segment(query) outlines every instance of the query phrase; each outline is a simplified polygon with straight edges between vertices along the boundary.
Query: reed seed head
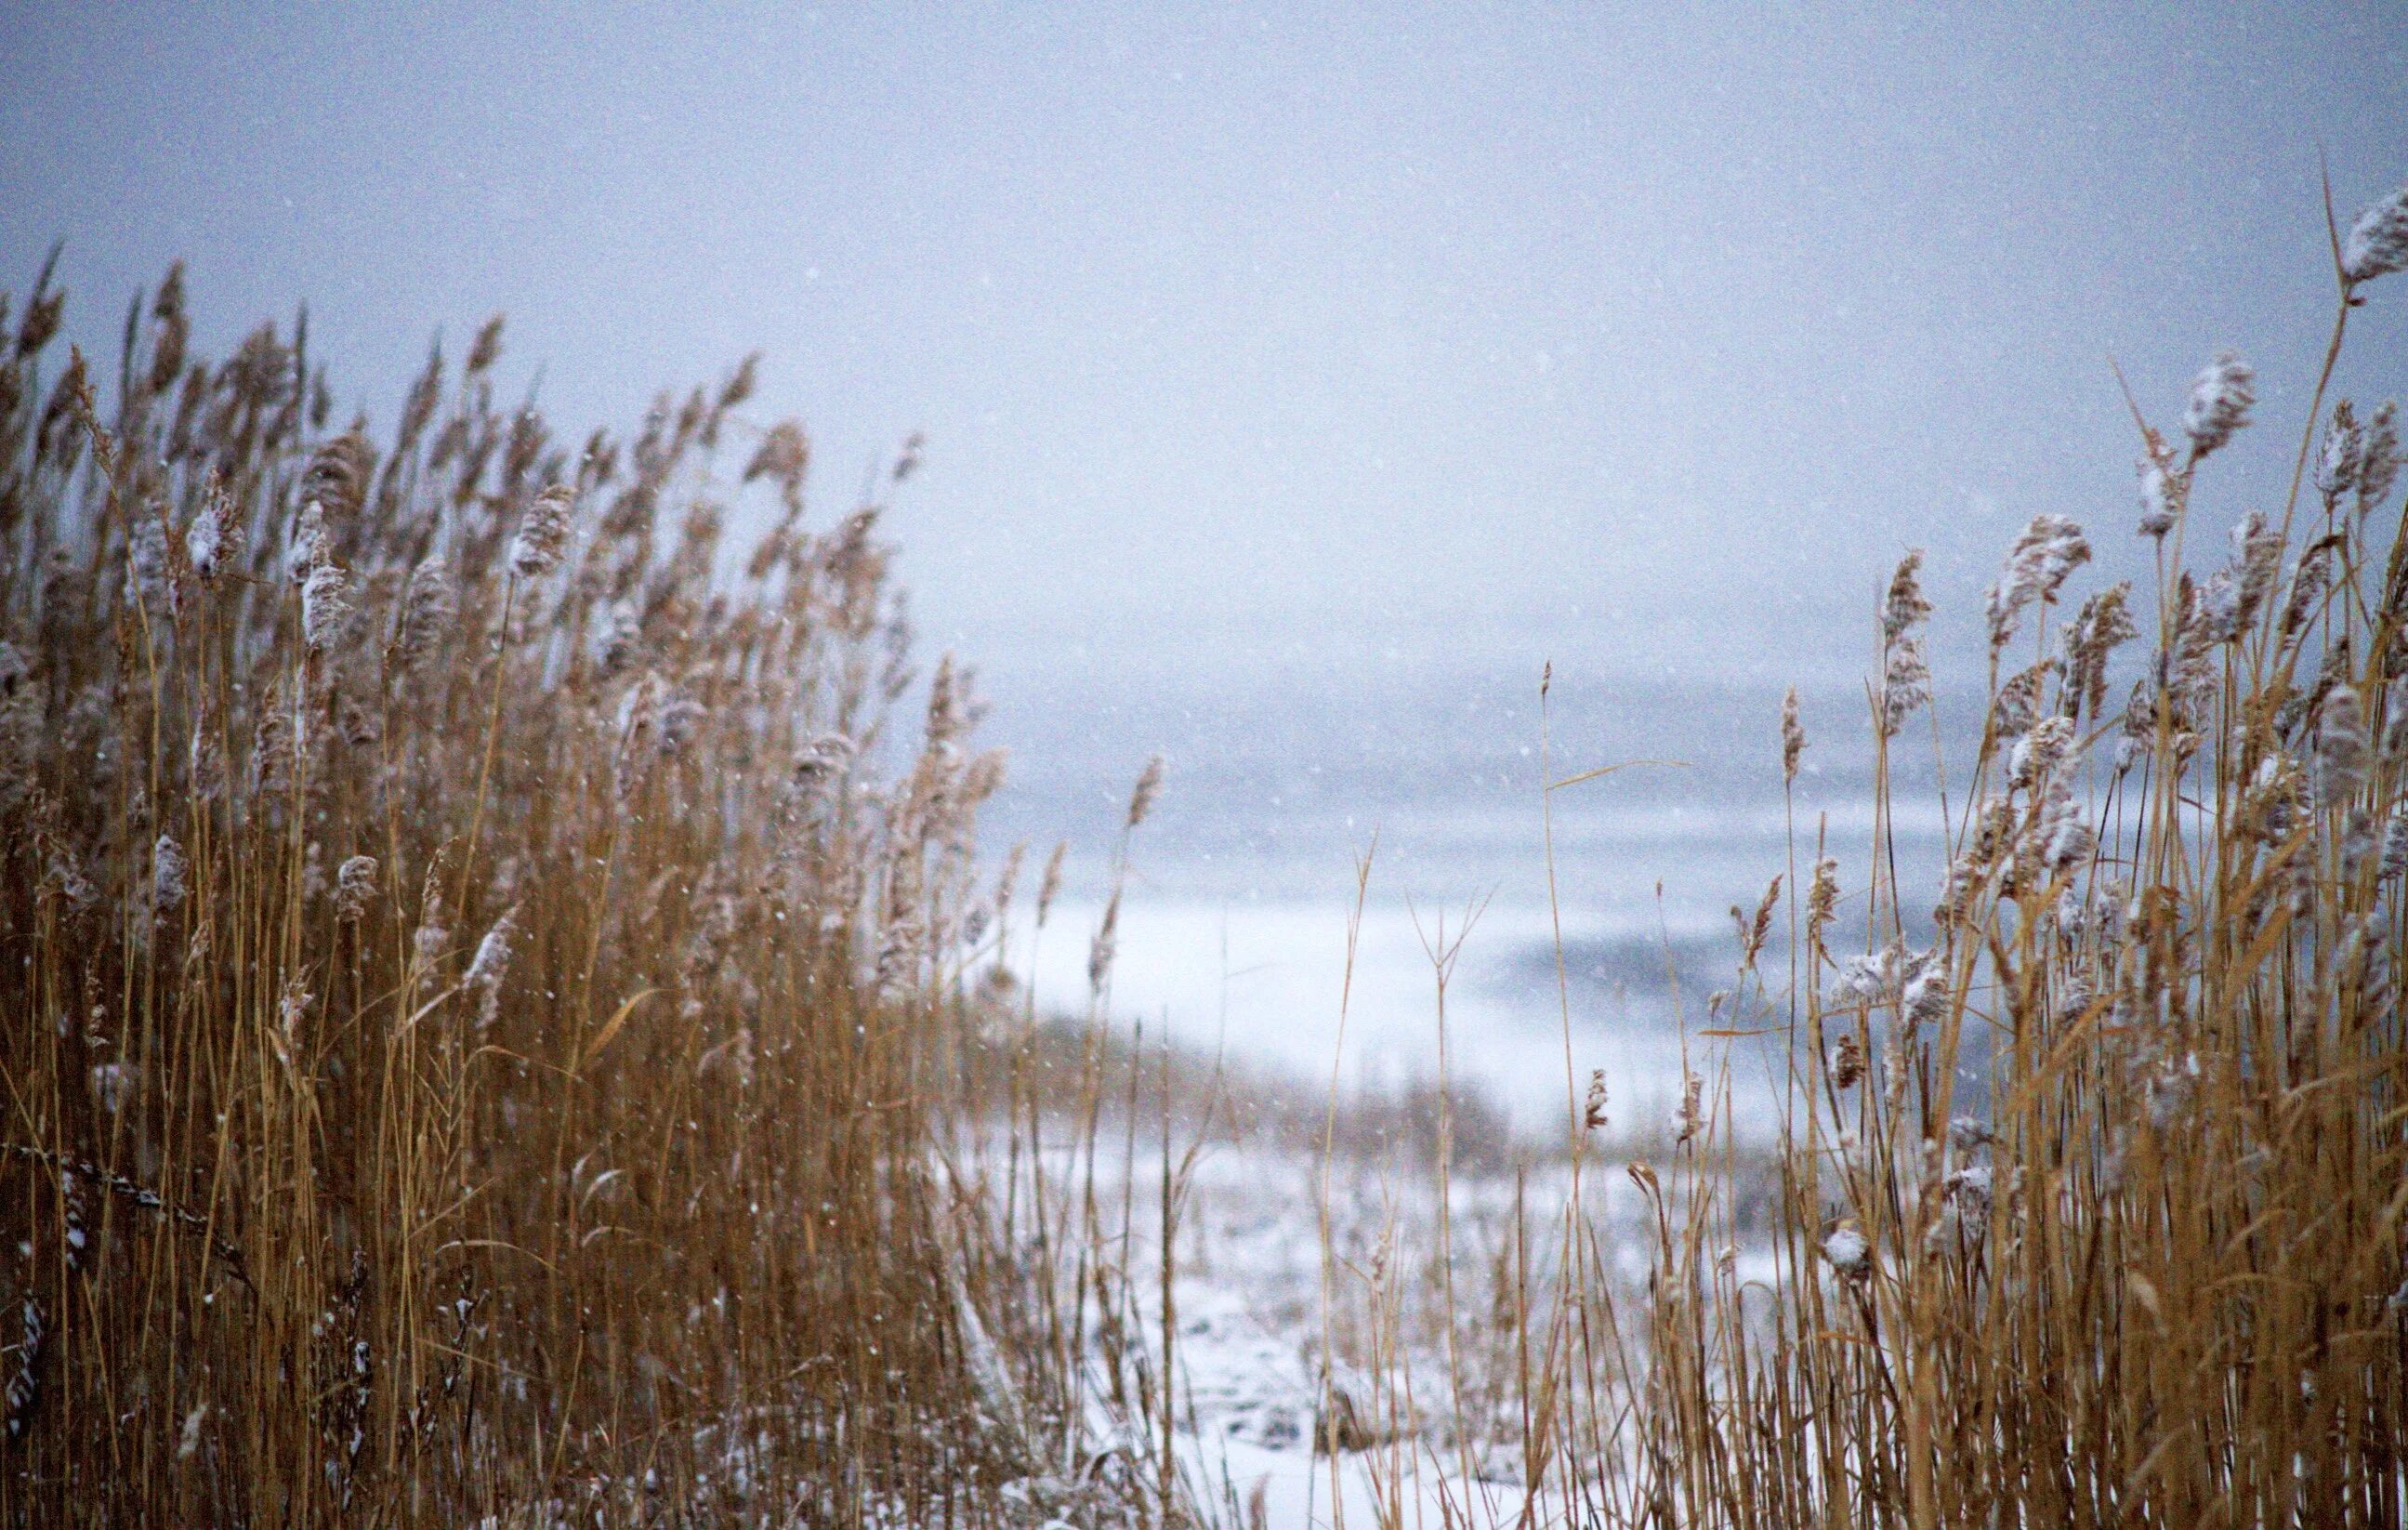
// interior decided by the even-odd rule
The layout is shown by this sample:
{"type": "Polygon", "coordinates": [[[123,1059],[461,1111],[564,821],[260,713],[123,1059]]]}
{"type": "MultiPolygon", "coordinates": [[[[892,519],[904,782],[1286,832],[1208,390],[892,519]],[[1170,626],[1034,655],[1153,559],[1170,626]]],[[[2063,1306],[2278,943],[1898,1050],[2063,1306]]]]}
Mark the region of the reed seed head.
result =
{"type": "Polygon", "coordinates": [[[233,519],[231,505],[213,484],[186,532],[186,560],[194,574],[205,585],[213,583],[222,570],[240,559],[243,540],[239,524],[233,519]]]}
{"type": "Polygon", "coordinates": [[[2256,400],[2254,369],[2235,352],[2221,353],[2195,380],[2184,417],[2184,429],[2189,440],[2191,460],[2197,462],[2228,443],[2236,432],[2249,424],[2248,414],[2256,400]]]}
{"type": "Polygon", "coordinates": [[[1091,944],[1088,969],[1091,989],[1094,994],[1100,995],[1115,960],[1117,948],[1117,926],[1122,902],[1117,888],[1110,901],[1091,944]]]}
{"type": "Polygon", "coordinates": [[[2338,684],[2326,694],[2319,712],[2316,736],[2319,794],[2329,805],[2351,799],[2366,782],[2371,751],[2364,707],[2355,687],[2338,684]]]}
{"type": "Polygon", "coordinates": [[[302,622],[305,641],[312,650],[322,651],[334,647],[340,639],[352,611],[350,596],[351,579],[349,572],[331,560],[321,560],[310,567],[302,588],[302,622]]]}
{"type": "Polygon", "coordinates": [[[1880,694],[1878,724],[1883,738],[1896,737],[1910,715],[1931,700],[1931,676],[1920,637],[1903,637],[1889,645],[1880,694]]]}
{"type": "Polygon", "coordinates": [[[2360,515],[2385,506],[2395,484],[2401,461],[2397,402],[2386,401],[2375,410],[2365,426],[2355,476],[2360,515]]]}
{"type": "Polygon", "coordinates": [[[2364,444],[2364,430],[2356,419],[2355,407],[2348,398],[2336,402],[2318,447],[2314,478],[2318,490],[2330,501],[2355,489],[2364,444]]]}
{"type": "Polygon", "coordinates": [[[1835,858],[1827,857],[1819,859],[1813,871],[1807,909],[1810,927],[1818,929],[1828,925],[1835,915],[1838,894],[1839,861],[1835,858]]]}
{"type": "Polygon", "coordinates": [[[1773,913],[1779,898],[1784,877],[1777,873],[1770,883],[1752,917],[1746,915],[1735,904],[1730,911],[1741,945],[1741,971],[1753,970],[1769,936],[1773,913]]]}
{"type": "Polygon", "coordinates": [[[396,653],[405,668],[417,669],[442,650],[457,613],[456,596],[448,571],[439,560],[430,556],[412,570],[405,588],[398,628],[395,639],[396,653]]]}
{"type": "Polygon", "coordinates": [[[1068,846],[1066,842],[1057,842],[1050,853],[1040,877],[1034,921],[1041,929],[1061,888],[1064,862],[1068,846]]]}
{"type": "Polygon", "coordinates": [[[20,1297],[19,1341],[14,1345],[15,1360],[5,1393],[6,1435],[14,1440],[30,1427],[39,1396],[46,1333],[39,1306],[31,1292],[20,1297]]]}
{"type": "Polygon", "coordinates": [[[1989,593],[1987,611],[1992,648],[2002,648],[2014,635],[2024,611],[2035,601],[2044,605],[2054,600],[2066,579],[2091,556],[2091,550],[2079,526],[2066,517],[2045,512],[2034,517],[2012,547],[2000,578],[1989,593]]]}
{"type": "Polygon", "coordinates": [[[338,868],[336,885],[337,910],[339,918],[347,922],[356,922],[365,917],[376,896],[378,863],[376,858],[363,854],[350,857],[338,868]]]}
{"type": "Polygon", "coordinates": [[[570,538],[575,499],[574,491],[565,484],[552,484],[538,494],[522,519],[510,549],[510,570],[517,578],[531,581],[544,577],[559,565],[570,538]]]}
{"type": "Polygon", "coordinates": [[[297,519],[285,549],[285,566],[288,578],[296,585],[306,582],[310,572],[329,554],[328,532],[322,507],[314,499],[307,503],[297,519]]]}
{"type": "Polygon", "coordinates": [[[1932,607],[1920,589],[1919,572],[1925,555],[1922,548],[1909,550],[1896,568],[1883,604],[1882,628],[1885,642],[1895,642],[1930,614],[1932,607]]]}
{"type": "Polygon", "coordinates": [[[2167,470],[2164,465],[2151,458],[2143,458],[2139,465],[2141,514],[2138,528],[2143,535],[2161,539],[2171,531],[2179,518],[2186,494],[2186,484],[2167,470]]]}
{"type": "Polygon", "coordinates": [[[2356,219],[2341,246],[2341,269],[2344,282],[2353,286],[2408,267],[2408,187],[2403,187],[2370,205],[2356,219]]]}
{"type": "Polygon", "coordinates": [[[1125,827],[1132,831],[1142,823],[1152,809],[1164,781],[1165,762],[1162,756],[1156,755],[1150,758],[1136,783],[1126,814],[1125,827]]]}
{"type": "Polygon", "coordinates": [[[1870,1244],[1861,1232],[1851,1226],[1843,1226],[1831,1230],[1823,1240],[1822,1252],[1836,1276],[1851,1282],[1861,1281],[1871,1274],[1872,1263],[1870,1244]]]}
{"type": "Polygon", "coordinates": [[[1781,710],[1781,728],[1784,778],[1785,786],[1794,783],[1799,771],[1802,755],[1807,746],[1807,738],[1801,723],[1798,693],[1792,686],[1785,691],[1781,710]]]}
{"type": "Polygon", "coordinates": [[[1676,1130],[1675,1147],[1690,1145],[1703,1133],[1705,1124],[1702,1104],[1703,1078],[1695,1073],[1684,1070],[1683,1099],[1672,1122],[1676,1130]]]}
{"type": "Polygon", "coordinates": [[[513,910],[497,918],[480,942],[469,967],[461,983],[465,989],[481,990],[479,1028],[489,1029],[497,1018],[500,991],[509,971],[517,931],[513,910]]]}
{"type": "Polygon", "coordinates": [[[163,912],[179,905],[188,895],[189,859],[179,844],[170,834],[163,833],[156,840],[153,850],[152,900],[154,909],[163,912]]]}
{"type": "Polygon", "coordinates": [[[1831,1072],[1832,1084],[1842,1091],[1852,1088],[1863,1078],[1866,1069],[1866,1061],[1862,1045],[1853,1030],[1842,1032],[1836,1045],[1831,1072]]]}

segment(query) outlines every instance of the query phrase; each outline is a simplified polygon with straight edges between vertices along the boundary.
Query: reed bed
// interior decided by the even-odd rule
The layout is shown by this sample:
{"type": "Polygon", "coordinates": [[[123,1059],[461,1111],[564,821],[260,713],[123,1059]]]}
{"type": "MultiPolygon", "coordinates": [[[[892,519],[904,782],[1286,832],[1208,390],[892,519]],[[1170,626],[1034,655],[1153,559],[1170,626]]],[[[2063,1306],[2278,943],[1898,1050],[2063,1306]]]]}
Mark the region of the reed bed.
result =
{"type": "MultiPolygon", "coordinates": [[[[337,412],[301,321],[260,326],[222,363],[192,355],[180,272],[131,307],[113,380],[56,348],[64,300],[46,268],[20,309],[0,302],[0,1176],[11,1214],[0,1264],[0,1523],[20,1523],[1265,1524],[1265,1496],[1194,1472],[1181,1436],[1181,1223],[1206,1145],[1320,1166],[1315,1418],[1332,1515],[1356,1462],[1381,1523],[2396,1525],[2408,1516],[2408,1045],[2398,990],[2408,866],[2408,572],[2397,411],[2325,399],[2369,284],[2408,267],[2408,192],[2333,232],[2337,318],[2284,502],[2216,537],[2192,504],[2253,416],[2255,374],[2219,356],[2165,429],[2135,404],[2148,583],[2086,588],[2091,531],[2043,514],[2014,543],[1982,617],[1989,661],[1978,739],[1938,728],[1918,554],[1899,564],[1876,613],[1870,705],[1880,827],[1861,847],[1799,823],[1789,863],[1736,921],[1736,977],[1709,1000],[1670,1124],[1619,1122],[1566,1021],[1566,1134],[1535,1153],[1463,1103],[1440,1063],[1431,1089],[1353,1109],[1114,1025],[1111,984],[1130,851],[1164,781],[1158,761],[1138,778],[1073,1020],[1014,978],[1018,942],[1046,939],[1063,859],[981,873],[975,825],[1003,762],[973,748],[974,685],[949,658],[920,674],[879,516],[919,459],[915,437],[847,514],[806,515],[807,434],[748,414],[755,367],[655,404],[633,434],[560,442],[534,405],[497,406],[498,321],[452,367],[437,348],[387,433],[337,412]],[[1947,800],[1948,863],[1899,866],[1891,764],[1928,746],[1947,800]],[[1767,1060],[1788,1082],[1779,1121],[1737,1119],[1731,1070],[1767,1060]]],[[[1793,783],[1812,741],[1794,705],[1780,717],[1779,770],[1793,783]]],[[[1459,946],[1431,949],[1441,1003],[1459,946]]]]}
{"type": "MultiPolygon", "coordinates": [[[[2397,1525],[2408,1517],[2407,1039],[2399,991],[2408,859],[2408,574],[2397,411],[2326,398],[2345,336],[2378,280],[2408,266],[2408,191],[2334,228],[2335,324],[2284,500],[2227,528],[2201,524],[2193,491],[2250,437],[2255,374],[2229,354],[2200,373],[2177,423],[2161,427],[2135,404],[2141,477],[2136,532],[2156,550],[2153,583],[2083,588],[2092,535],[2063,516],[2040,515],[2012,547],[1982,617],[1989,657],[1984,726],[1958,755],[1926,720],[1933,687],[1918,554],[1901,562],[1877,612],[1870,715],[1885,815],[1893,759],[1928,746],[1955,787],[1947,865],[1899,867],[1885,825],[1869,846],[1838,847],[1809,823],[1758,908],[1736,910],[1739,974],[1704,1020],[1672,1142],[1648,1156],[1602,1153],[1584,1131],[1612,1114],[1600,1090],[1584,1099],[1568,1030],[1569,1193],[1515,1234],[1539,1249],[1446,1320],[1455,1351],[1421,1396],[1512,1376],[1509,1472],[1482,1465],[1476,1431],[1386,1411],[1383,1521],[1402,1526],[1426,1494],[1448,1518],[1656,1525],[2397,1525]],[[1735,1120],[1729,1071],[1765,1045],[1790,1081],[1782,1121],[1735,1120]],[[1615,1274],[1632,1235],[1649,1250],[1643,1280],[1615,1274]],[[1780,1150],[1754,1175],[1742,1161],[1771,1126],[1780,1150]]],[[[1811,738],[1793,704],[1781,720],[1781,770],[1794,782],[1811,738]]],[[[1328,1280],[1342,1290],[1366,1278],[1332,1254],[1328,1280]]],[[[1455,1270],[1440,1219],[1433,1267],[1455,1270]]]]}
{"type": "Polygon", "coordinates": [[[915,439],[848,513],[806,515],[809,439],[797,423],[752,421],[752,360],[714,387],[662,396],[632,434],[563,440],[534,405],[497,402],[498,319],[452,365],[437,346],[388,431],[339,417],[302,319],[259,327],[222,362],[193,354],[180,269],[132,306],[113,378],[54,343],[64,300],[49,269],[0,325],[0,1045],[6,1418],[0,1522],[14,1524],[1004,1523],[1013,1505],[994,1489],[1064,1449],[1043,1350],[1000,1352],[987,1332],[1036,1289],[982,1252],[994,1219],[941,1172],[940,1136],[986,1002],[963,978],[996,895],[976,872],[975,816],[1002,771],[969,737],[979,708],[966,671],[916,668],[880,504],[918,461],[915,439]],[[735,516],[768,529],[746,548],[722,545],[735,516]]]}

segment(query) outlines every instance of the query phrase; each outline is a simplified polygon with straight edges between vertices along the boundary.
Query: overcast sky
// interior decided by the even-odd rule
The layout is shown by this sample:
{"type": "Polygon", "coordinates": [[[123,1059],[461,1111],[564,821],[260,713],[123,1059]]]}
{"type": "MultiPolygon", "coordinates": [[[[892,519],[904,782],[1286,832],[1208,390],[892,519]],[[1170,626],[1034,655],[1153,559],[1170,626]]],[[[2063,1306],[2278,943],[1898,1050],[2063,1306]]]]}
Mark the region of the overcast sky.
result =
{"type": "MultiPolygon", "coordinates": [[[[55,238],[85,338],[111,337],[128,294],[185,256],[208,350],[304,298],[343,397],[383,424],[437,325],[459,344],[489,310],[511,315],[510,365],[566,424],[632,422],[654,387],[713,378],[749,348],[767,352],[762,408],[811,425],[823,513],[851,497],[867,462],[916,428],[930,443],[894,520],[924,630],[982,658],[1008,701],[1065,669],[1184,686],[1399,668],[1671,673],[1856,666],[1870,592],[1904,546],[1928,543],[1961,632],[2007,539],[2036,511],[2074,514],[2114,561],[2133,561],[2132,440],[2108,358],[2166,424],[2207,355],[2235,345],[2266,373],[2264,421],[2204,496],[2214,517],[2277,493],[2332,301],[2316,176],[2326,150],[2344,215],[2408,176],[2408,28],[2392,7],[1685,6],[664,7],[9,5],[0,26],[0,284],[21,293],[55,238]]],[[[2408,382],[2408,276],[2373,288],[2345,385],[2370,399],[2408,382]]]]}

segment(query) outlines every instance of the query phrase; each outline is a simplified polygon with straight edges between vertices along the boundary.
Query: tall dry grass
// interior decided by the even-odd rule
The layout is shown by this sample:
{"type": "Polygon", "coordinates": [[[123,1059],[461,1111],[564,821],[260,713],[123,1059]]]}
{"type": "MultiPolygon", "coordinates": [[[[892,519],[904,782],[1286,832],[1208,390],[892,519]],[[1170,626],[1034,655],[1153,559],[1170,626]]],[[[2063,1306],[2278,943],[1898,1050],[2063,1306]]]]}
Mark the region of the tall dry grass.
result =
{"type": "MultiPolygon", "coordinates": [[[[2408,574],[2396,411],[2325,401],[2345,335],[2377,279],[2408,266],[2408,192],[2333,233],[2336,321],[2284,501],[2226,528],[2204,524],[2196,495],[2254,413],[2255,375],[2229,354],[2200,375],[2177,426],[2159,428],[2135,405],[2151,583],[2084,589],[2090,538],[2069,519],[2041,515],[2011,549],[1985,613],[1989,704],[1981,733],[1956,758],[1924,719],[1932,687],[1917,554],[1899,566],[1877,614],[1878,670],[1869,687],[1884,822],[1870,844],[1842,849],[1805,824],[1785,878],[1741,925],[1739,977],[1697,1038],[1698,1061],[1670,1149],[1614,1162],[1573,1134],[1562,1215],[1518,1229],[1543,1251],[1503,1272],[1451,1378],[1512,1377],[1508,1489],[1478,1465],[1458,1424],[1434,1429],[1394,1413],[1383,1481],[1416,1479],[1453,1512],[1579,1523],[1673,1525],[2397,1525],[2408,1517],[2408,1022],[2399,1000],[2408,858],[2408,574]],[[1953,852],[1945,867],[1900,866],[1885,825],[1898,750],[1941,749],[1953,852]],[[1735,1120],[1730,1073],[1762,1044],[1789,1079],[1784,1120],[1735,1120]],[[1644,1282],[1616,1278],[1615,1252],[1636,1239],[1649,1250],[1644,1282]],[[1779,1148],[1765,1177],[1738,1172],[1770,1124],[1779,1148]],[[1770,1192],[1769,1232],[1745,1200],[1770,1192]]],[[[1793,781],[1810,736],[1793,708],[1783,719],[1783,770],[1793,781]]],[[[1611,1109],[1567,1100],[1575,1123],[1611,1109]]]]}
{"type": "MultiPolygon", "coordinates": [[[[179,274],[131,310],[114,380],[54,354],[63,299],[46,273],[0,331],[0,1037],[9,1249],[0,1250],[7,1523],[1189,1523],[1212,1500],[1181,1465],[1174,1257],[1195,1144],[1235,1134],[1426,1159],[1437,1206],[1341,1250],[1325,1211],[1319,1447],[1368,1459],[1383,1519],[1626,1524],[2396,1524],[2408,1516],[2407,1052],[2397,987],[2408,861],[2408,582],[2394,412],[2324,401],[2367,284],[2408,265],[2408,200],[2394,197],[2333,242],[2338,311],[2286,504],[2243,521],[2219,564],[2192,492],[2250,420],[2255,377],[2231,357],[2206,369],[2175,428],[2139,424],[2150,583],[2085,590],[2088,533],[2043,515],[2014,545],[1986,611],[1988,711],[1959,758],[1934,725],[1918,557],[1899,566],[1878,613],[1871,714],[1882,827],[1854,848],[1802,824],[1784,876],[1739,923],[1739,971],[1698,1033],[1681,1111],[1666,1132],[1611,1137],[1567,1023],[1566,1147],[1455,1205],[1451,1181],[1498,1137],[1437,1092],[1381,1119],[1304,1111],[1276,1088],[1108,1029],[1120,890],[1160,772],[1129,802],[1079,1026],[1009,982],[1015,939],[1045,940],[1059,854],[1015,924],[1020,857],[981,880],[974,823],[1001,762],[971,751],[972,687],[949,662],[919,683],[876,502],[917,462],[910,445],[849,515],[807,518],[803,430],[747,420],[753,368],[654,407],[635,435],[562,446],[535,409],[496,406],[497,324],[452,368],[435,355],[389,434],[340,428],[300,325],[259,328],[222,364],[192,357],[179,274]],[[1892,758],[1930,746],[1952,782],[1950,864],[1901,868],[1887,829],[1892,758]],[[1731,1070],[1767,1044],[1789,1085],[1780,1122],[1737,1119],[1731,1070]],[[721,545],[731,515],[770,527],[750,548],[721,545]],[[1140,1177],[1155,1182],[1158,1228],[1134,1225],[1140,1177]]],[[[1794,711],[1781,720],[1786,779],[1811,743],[1794,711]]]]}
{"type": "Polygon", "coordinates": [[[1001,762],[972,751],[969,678],[946,661],[920,685],[877,501],[917,461],[914,442],[849,513],[807,517],[802,427],[750,423],[751,360],[715,388],[661,397],[632,435],[562,440],[534,406],[497,402],[498,320],[452,365],[437,349],[388,431],[340,419],[302,322],[257,328],[222,362],[192,354],[180,271],[131,309],[113,377],[55,346],[64,298],[48,271],[0,329],[0,1046],[7,1435],[0,1523],[27,1524],[996,1522],[994,1482],[1060,1449],[1043,1351],[1000,1352],[987,1329],[1033,1290],[979,1251],[990,1222],[934,1150],[981,1007],[960,978],[993,895],[975,879],[974,819],[1001,762]],[[769,526],[748,548],[722,545],[734,516],[769,526]]]}

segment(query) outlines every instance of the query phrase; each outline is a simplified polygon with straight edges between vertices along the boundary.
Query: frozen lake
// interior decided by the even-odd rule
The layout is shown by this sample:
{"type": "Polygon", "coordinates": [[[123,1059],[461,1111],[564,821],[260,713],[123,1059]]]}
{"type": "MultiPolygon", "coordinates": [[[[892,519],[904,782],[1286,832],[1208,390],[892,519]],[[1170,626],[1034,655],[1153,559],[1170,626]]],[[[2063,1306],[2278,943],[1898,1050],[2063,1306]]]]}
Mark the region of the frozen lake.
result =
{"type": "MultiPolygon", "coordinates": [[[[1619,1123],[1667,1114],[1678,1101],[1684,1045],[1701,1068],[1722,1054],[1694,1032],[1734,1020],[1708,1018],[1710,994],[1736,987],[1732,905],[1754,909],[1772,876],[1791,873],[1791,809],[1781,791],[1777,687],[1555,689],[1550,754],[1557,780],[1617,760],[1663,759],[1554,793],[1555,909],[1551,911],[1536,701],[1493,684],[1268,701],[1260,694],[1082,710],[1073,698],[1050,697],[1053,727],[1011,717],[1003,704],[989,732],[1012,748],[1014,782],[987,826],[990,845],[1071,839],[1070,874],[1033,960],[1040,1005],[1072,1011],[1086,1006],[1089,944],[1109,889],[1111,843],[1130,782],[1152,747],[1169,757],[1168,787],[1135,844],[1110,998],[1114,1018],[1307,1077],[1388,1086],[1436,1079],[1440,1019],[1434,950],[1461,940],[1446,988],[1445,1035],[1450,1078],[1478,1087],[1531,1127],[1558,1121],[1566,1106],[1566,1017],[1574,1075],[1605,1069],[1619,1123]],[[1348,982],[1355,860],[1377,842],[1348,982]]],[[[1794,797],[1797,871],[1808,874],[1819,827],[1850,893],[1863,889],[1873,826],[1866,728],[1837,692],[1807,700],[1812,745],[1794,797]]],[[[1909,889],[1937,879],[1940,807],[1928,741],[1899,772],[1907,802],[1894,837],[1909,889]]],[[[1768,1082],[1761,1049],[1741,1049],[1733,1066],[1737,1099],[1761,1098],[1768,1082]]],[[[1763,971],[1774,996],[1787,985],[1785,894],[1763,971]]],[[[1013,964],[1031,971],[1025,909],[1013,964]]]]}

